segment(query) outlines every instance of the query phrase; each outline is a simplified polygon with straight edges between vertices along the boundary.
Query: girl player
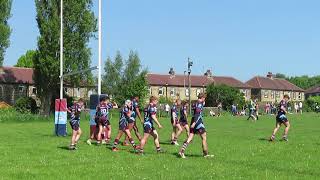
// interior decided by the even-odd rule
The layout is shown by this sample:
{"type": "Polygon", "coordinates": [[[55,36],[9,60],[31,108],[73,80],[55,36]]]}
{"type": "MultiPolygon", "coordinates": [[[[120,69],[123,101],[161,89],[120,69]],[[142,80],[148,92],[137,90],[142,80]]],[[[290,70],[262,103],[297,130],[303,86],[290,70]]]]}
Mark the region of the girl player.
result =
{"type": "Polygon", "coordinates": [[[186,149],[189,144],[193,139],[195,134],[199,134],[202,140],[203,155],[205,158],[212,157],[213,157],[213,155],[209,155],[208,152],[208,147],[206,137],[206,132],[205,127],[203,122],[203,118],[202,114],[205,102],[205,99],[206,97],[204,93],[200,93],[198,96],[198,101],[194,104],[193,109],[193,116],[190,127],[190,133],[187,139],[184,143],[180,151],[179,152],[179,156],[180,154],[181,158],[186,158],[184,153],[186,149]]]}
{"type": "Polygon", "coordinates": [[[67,112],[71,114],[70,117],[70,123],[72,130],[72,136],[71,143],[69,147],[69,150],[75,150],[78,148],[76,147],[78,140],[79,140],[82,133],[81,129],[80,128],[80,117],[83,104],[83,100],[81,99],[78,100],[80,101],[74,103],[71,107],[67,109],[67,112]]]}
{"type": "Polygon", "coordinates": [[[154,139],[154,143],[156,147],[157,152],[163,152],[161,149],[159,141],[159,136],[155,128],[154,127],[153,122],[155,122],[161,130],[162,127],[158,120],[156,116],[157,109],[156,106],[158,102],[157,98],[151,95],[149,104],[146,109],[145,107],[144,122],[144,135],[140,143],[140,153],[142,153],[143,155],[145,145],[149,136],[151,135],[154,139]]]}
{"type": "Polygon", "coordinates": [[[172,128],[171,140],[171,144],[179,146],[177,139],[181,133],[183,129],[182,128],[180,125],[178,115],[179,115],[179,111],[178,109],[180,105],[181,107],[181,100],[176,100],[176,102],[172,105],[171,112],[171,122],[173,129],[172,128]]]}
{"type": "Polygon", "coordinates": [[[114,142],[112,149],[114,152],[118,151],[117,146],[119,144],[119,140],[123,134],[124,133],[128,138],[131,145],[132,145],[135,150],[136,148],[136,146],[134,141],[131,136],[130,130],[128,124],[129,120],[133,117],[131,117],[132,113],[131,106],[132,106],[132,102],[130,100],[126,100],[125,103],[125,104],[120,113],[119,128],[119,130],[114,142]]]}
{"type": "Polygon", "coordinates": [[[102,133],[105,132],[105,128],[107,128],[108,131],[107,136],[105,141],[108,143],[111,137],[111,126],[109,116],[109,110],[113,108],[118,108],[117,104],[115,103],[113,104],[108,101],[110,101],[109,97],[103,96],[100,99],[100,103],[97,107],[98,117],[98,124],[99,130],[97,136],[97,145],[100,145],[102,142],[102,133]]]}
{"type": "Polygon", "coordinates": [[[184,129],[186,130],[187,136],[188,138],[190,131],[190,129],[188,123],[188,110],[187,112],[189,104],[185,101],[184,102],[183,100],[182,105],[180,109],[180,126],[184,129]]]}

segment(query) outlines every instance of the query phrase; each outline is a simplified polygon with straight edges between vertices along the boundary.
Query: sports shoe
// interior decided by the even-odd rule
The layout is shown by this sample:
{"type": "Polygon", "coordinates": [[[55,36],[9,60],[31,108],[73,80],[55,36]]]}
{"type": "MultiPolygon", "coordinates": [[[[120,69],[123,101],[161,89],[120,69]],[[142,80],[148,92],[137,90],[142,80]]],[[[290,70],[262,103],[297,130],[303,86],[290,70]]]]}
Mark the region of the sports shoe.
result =
{"type": "Polygon", "coordinates": [[[288,142],[288,137],[287,136],[283,136],[283,138],[282,139],[287,142],[288,142]]]}
{"type": "Polygon", "coordinates": [[[92,145],[91,140],[92,139],[89,139],[85,142],[89,145],[92,145]]]}
{"type": "Polygon", "coordinates": [[[69,150],[77,150],[76,146],[74,145],[70,145],[69,148],[69,150]]]}
{"type": "Polygon", "coordinates": [[[271,142],[275,140],[275,136],[271,136],[269,140],[270,142],[271,140],[271,142]]]}
{"type": "Polygon", "coordinates": [[[113,148],[112,149],[113,152],[118,152],[119,150],[119,149],[115,147],[113,148]]]}
{"type": "Polygon", "coordinates": [[[186,157],[184,153],[180,152],[179,151],[179,155],[182,159],[186,159],[186,157]]]}
{"type": "Polygon", "coordinates": [[[162,149],[158,150],[157,149],[157,153],[165,153],[166,151],[162,149]]]}
{"type": "Polygon", "coordinates": [[[106,145],[107,143],[104,139],[101,143],[102,145],[106,145]]]}
{"type": "Polygon", "coordinates": [[[175,146],[180,146],[178,142],[176,140],[174,143],[175,146]]]}
{"type": "Polygon", "coordinates": [[[205,158],[213,158],[214,156],[215,155],[211,155],[208,154],[203,156],[205,158]]]}

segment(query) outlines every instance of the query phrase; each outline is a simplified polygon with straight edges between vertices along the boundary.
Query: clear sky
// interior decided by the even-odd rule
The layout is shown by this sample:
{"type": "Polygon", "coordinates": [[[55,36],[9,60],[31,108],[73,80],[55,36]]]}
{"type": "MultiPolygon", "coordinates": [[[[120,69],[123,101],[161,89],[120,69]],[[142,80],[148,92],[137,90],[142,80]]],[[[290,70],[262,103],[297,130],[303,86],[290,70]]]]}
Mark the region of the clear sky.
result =
{"type": "MultiPolygon", "coordinates": [[[[289,75],[313,75],[320,74],[320,0],[271,0],[265,1],[259,0],[196,0],[103,0],[103,61],[109,56],[113,57],[117,50],[122,52],[125,57],[131,49],[138,51],[143,64],[150,72],[167,73],[170,67],[174,67],[177,73],[182,74],[186,67],[187,56],[194,60],[193,74],[202,74],[207,68],[211,68],[214,74],[232,76],[244,81],[249,79],[255,75],[265,75],[267,71],[279,72],[289,75]]],[[[12,15],[10,22],[12,28],[11,45],[5,57],[4,65],[14,65],[19,57],[29,49],[36,49],[38,30],[35,18],[35,9],[34,0],[13,0],[12,15]]],[[[93,63],[97,65],[97,40],[91,40],[90,45],[93,54],[92,59],[93,63]]],[[[98,1],[94,0],[94,11],[97,12],[98,1]]]]}

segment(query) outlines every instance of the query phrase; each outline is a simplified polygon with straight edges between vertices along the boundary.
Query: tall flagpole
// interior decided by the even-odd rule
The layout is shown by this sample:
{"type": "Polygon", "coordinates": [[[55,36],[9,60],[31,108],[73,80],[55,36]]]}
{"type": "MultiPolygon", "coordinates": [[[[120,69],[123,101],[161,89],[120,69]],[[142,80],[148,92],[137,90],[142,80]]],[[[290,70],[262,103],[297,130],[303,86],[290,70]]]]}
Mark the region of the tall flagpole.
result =
{"type": "Polygon", "coordinates": [[[99,51],[98,54],[98,59],[99,57],[98,62],[98,95],[101,95],[101,49],[102,43],[101,45],[102,40],[101,35],[101,0],[99,0],[99,9],[98,26],[99,26],[98,29],[98,41],[99,45],[98,50],[99,51]]]}
{"type": "Polygon", "coordinates": [[[60,0],[60,99],[63,99],[63,0],[60,0]]]}

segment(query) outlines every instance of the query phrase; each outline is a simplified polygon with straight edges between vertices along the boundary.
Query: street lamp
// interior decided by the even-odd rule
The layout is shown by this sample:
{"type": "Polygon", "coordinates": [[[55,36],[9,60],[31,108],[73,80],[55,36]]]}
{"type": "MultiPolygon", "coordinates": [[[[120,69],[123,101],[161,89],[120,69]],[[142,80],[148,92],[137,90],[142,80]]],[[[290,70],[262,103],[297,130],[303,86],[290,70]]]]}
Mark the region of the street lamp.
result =
{"type": "Polygon", "coordinates": [[[191,80],[190,76],[191,72],[191,66],[193,66],[193,62],[189,59],[191,58],[188,58],[188,87],[189,85],[188,90],[189,88],[188,92],[189,90],[188,96],[189,94],[189,112],[191,116],[191,80]]]}

